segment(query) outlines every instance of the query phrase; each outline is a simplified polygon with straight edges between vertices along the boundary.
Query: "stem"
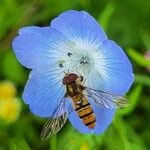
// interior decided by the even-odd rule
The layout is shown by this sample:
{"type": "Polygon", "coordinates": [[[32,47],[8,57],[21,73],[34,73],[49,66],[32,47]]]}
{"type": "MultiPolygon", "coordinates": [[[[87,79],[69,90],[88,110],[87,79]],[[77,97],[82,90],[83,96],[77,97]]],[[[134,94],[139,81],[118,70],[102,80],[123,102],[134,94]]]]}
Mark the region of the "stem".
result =
{"type": "Polygon", "coordinates": [[[54,135],[50,138],[50,143],[49,150],[57,150],[57,137],[58,136],[54,135]]]}

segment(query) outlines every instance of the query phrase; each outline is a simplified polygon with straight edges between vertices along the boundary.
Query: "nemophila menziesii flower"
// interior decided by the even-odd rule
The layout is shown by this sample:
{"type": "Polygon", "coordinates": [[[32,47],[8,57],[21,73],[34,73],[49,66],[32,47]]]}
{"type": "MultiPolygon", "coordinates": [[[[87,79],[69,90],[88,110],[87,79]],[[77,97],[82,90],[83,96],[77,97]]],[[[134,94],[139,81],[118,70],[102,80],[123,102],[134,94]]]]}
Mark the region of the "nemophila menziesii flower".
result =
{"type": "Polygon", "coordinates": [[[124,95],[129,89],[134,80],[132,67],[130,62],[120,46],[119,46],[114,42],[108,39],[104,31],[94,18],[84,11],[69,10],[59,15],[59,16],[52,20],[50,26],[44,27],[39,27],[33,26],[21,28],[19,31],[19,35],[14,39],[12,46],[17,58],[22,65],[28,68],[32,69],[27,83],[24,90],[23,99],[28,106],[33,114],[43,117],[51,117],[46,125],[46,132],[55,133],[62,127],[61,121],[66,121],[66,114],[74,127],[82,133],[91,133],[100,134],[107,128],[112,121],[115,111],[116,106],[120,104],[123,105],[122,101],[124,102],[123,98],[119,101],[113,98],[120,97],[116,95],[124,95]],[[83,114],[79,114],[73,107],[78,107],[83,114]],[[89,126],[90,122],[94,122],[93,126],[89,126]],[[92,110],[88,113],[89,106],[92,110]],[[88,121],[94,116],[94,120],[88,121]],[[71,90],[74,95],[70,95],[71,90]],[[90,103],[85,102],[85,98],[90,103]],[[55,124],[56,128],[52,128],[55,124]]]}

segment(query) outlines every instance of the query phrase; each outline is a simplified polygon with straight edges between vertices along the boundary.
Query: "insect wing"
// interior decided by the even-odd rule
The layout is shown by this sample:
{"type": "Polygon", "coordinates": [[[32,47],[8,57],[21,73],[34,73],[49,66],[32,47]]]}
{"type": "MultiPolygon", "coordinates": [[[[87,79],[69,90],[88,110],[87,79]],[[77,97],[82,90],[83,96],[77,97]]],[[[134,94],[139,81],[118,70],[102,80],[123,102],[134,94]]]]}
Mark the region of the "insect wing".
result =
{"type": "Polygon", "coordinates": [[[85,89],[86,89],[87,96],[93,99],[94,100],[96,105],[101,106],[107,108],[120,108],[128,106],[128,102],[127,99],[126,99],[122,96],[115,94],[114,94],[110,92],[103,91],[97,90],[90,88],[86,87],[85,89]]]}
{"type": "Polygon", "coordinates": [[[53,114],[53,117],[50,117],[45,124],[42,130],[41,134],[41,138],[43,141],[47,140],[50,136],[57,133],[63,126],[66,122],[67,120],[68,114],[65,110],[65,97],[64,97],[60,104],[55,110],[53,114]]]}

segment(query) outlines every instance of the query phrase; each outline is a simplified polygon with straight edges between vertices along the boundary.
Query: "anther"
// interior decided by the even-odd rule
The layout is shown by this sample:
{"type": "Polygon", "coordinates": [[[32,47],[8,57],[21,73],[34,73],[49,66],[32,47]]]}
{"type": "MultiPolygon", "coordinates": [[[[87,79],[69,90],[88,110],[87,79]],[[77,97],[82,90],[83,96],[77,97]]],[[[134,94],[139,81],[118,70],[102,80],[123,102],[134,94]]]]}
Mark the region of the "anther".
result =
{"type": "Polygon", "coordinates": [[[80,64],[88,64],[88,61],[80,61],[80,64]]]}
{"type": "Polygon", "coordinates": [[[68,54],[67,52],[68,57],[69,57],[73,54],[69,52],[68,54]]]}
{"type": "Polygon", "coordinates": [[[63,65],[64,64],[59,64],[59,68],[60,66],[62,69],[63,65]]]}
{"type": "Polygon", "coordinates": [[[64,63],[65,63],[65,60],[59,60],[58,62],[58,66],[62,68],[64,63]]]}

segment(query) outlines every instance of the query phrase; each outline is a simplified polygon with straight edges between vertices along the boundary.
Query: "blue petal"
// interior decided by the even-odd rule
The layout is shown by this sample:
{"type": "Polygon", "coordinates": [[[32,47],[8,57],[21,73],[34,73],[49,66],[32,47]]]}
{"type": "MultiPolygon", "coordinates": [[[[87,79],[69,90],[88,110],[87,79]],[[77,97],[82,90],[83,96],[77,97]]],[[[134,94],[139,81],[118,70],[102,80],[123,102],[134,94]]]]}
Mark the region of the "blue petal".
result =
{"type": "Polygon", "coordinates": [[[71,40],[78,44],[81,43],[84,45],[85,42],[87,45],[87,42],[92,44],[95,45],[99,44],[106,39],[107,39],[107,37],[103,30],[93,17],[88,14],[88,13],[84,11],[80,11],[70,10],[61,14],[51,22],[51,26],[56,29],[63,33],[65,35],[71,40]]]}
{"type": "Polygon", "coordinates": [[[134,77],[131,63],[130,62],[126,55],[123,51],[121,47],[119,46],[114,42],[110,40],[105,40],[101,45],[99,48],[99,52],[101,56],[99,60],[95,60],[95,61],[97,68],[97,72],[93,75],[91,75],[91,77],[89,80],[89,82],[93,82],[93,88],[96,87],[100,90],[104,90],[110,91],[113,93],[119,94],[121,95],[127,92],[132,84],[134,80],[134,77]]]}
{"type": "Polygon", "coordinates": [[[51,70],[44,71],[36,70],[32,70],[30,74],[29,79],[25,87],[25,89],[23,95],[23,99],[25,102],[25,103],[29,105],[31,112],[35,114],[36,115],[43,117],[47,117],[52,116],[55,110],[60,104],[61,101],[65,94],[65,89],[63,85],[62,84],[62,70],[59,70],[61,69],[55,71],[51,69],[51,70]]]}
{"type": "Polygon", "coordinates": [[[41,69],[44,67],[50,67],[52,63],[58,59],[59,57],[62,58],[64,54],[64,52],[68,51],[69,48],[71,43],[69,41],[63,34],[56,30],[50,27],[37,27],[31,26],[33,27],[25,27],[19,30],[19,36],[16,37],[13,42],[12,46],[17,57],[21,64],[28,68],[35,69],[39,68],[41,69]]]}
{"type": "Polygon", "coordinates": [[[100,134],[105,131],[112,121],[113,117],[115,113],[115,109],[108,109],[96,106],[94,103],[91,103],[91,105],[93,109],[94,113],[96,117],[96,125],[94,129],[90,129],[86,126],[84,125],[82,121],[74,110],[69,116],[69,120],[74,127],[75,128],[81,132],[82,133],[87,133],[85,134],[89,133],[100,134]]]}

